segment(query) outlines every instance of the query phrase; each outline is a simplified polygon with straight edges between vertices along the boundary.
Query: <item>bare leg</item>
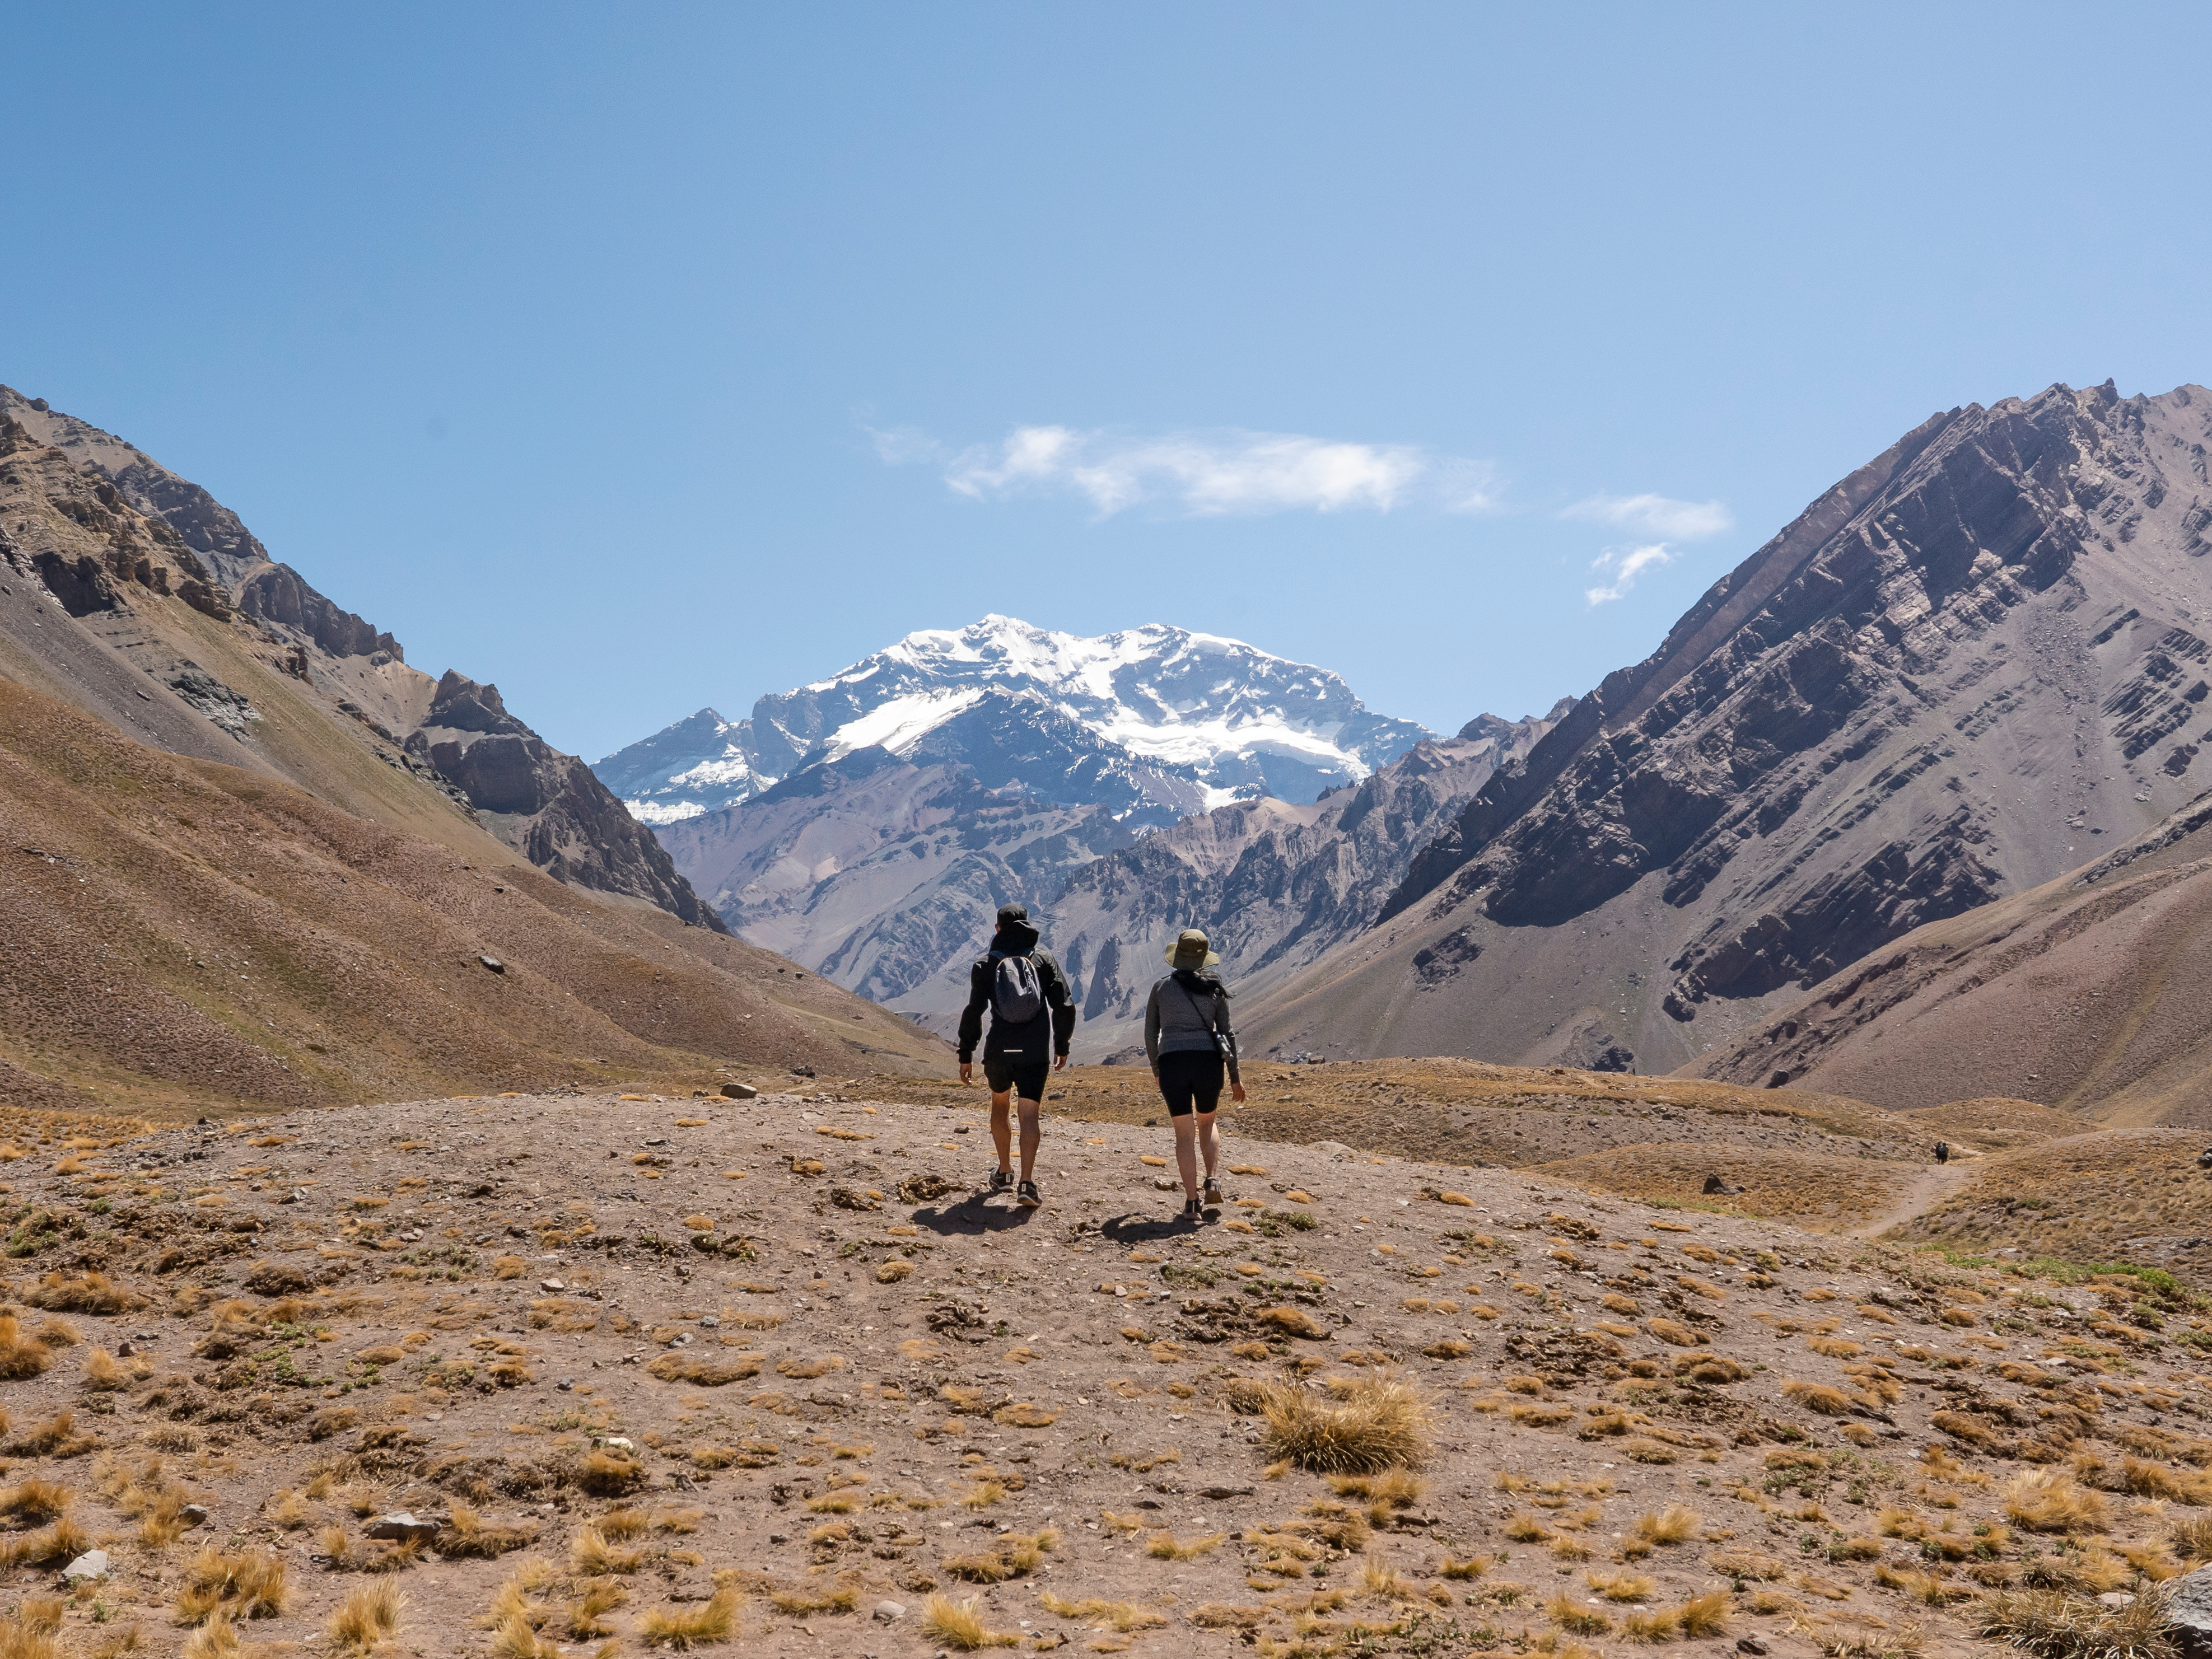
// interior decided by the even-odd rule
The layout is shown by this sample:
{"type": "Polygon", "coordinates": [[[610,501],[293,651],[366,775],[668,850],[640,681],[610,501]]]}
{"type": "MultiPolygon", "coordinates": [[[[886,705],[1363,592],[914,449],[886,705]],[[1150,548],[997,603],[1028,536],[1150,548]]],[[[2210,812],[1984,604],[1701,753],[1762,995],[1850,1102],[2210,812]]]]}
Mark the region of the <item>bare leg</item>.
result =
{"type": "MultiPolygon", "coordinates": [[[[1023,1098],[1019,1103],[1021,1163],[1021,1180],[1027,1181],[1033,1179],[1035,1161],[1041,1144],[1040,1102],[1023,1098]]],[[[1002,1141],[1001,1159],[1002,1166],[1006,1158],[1002,1141]]]]}
{"type": "MultiPolygon", "coordinates": [[[[1195,1114],[1197,1146],[1203,1160],[1206,1181],[1212,1183],[1216,1178],[1219,1158],[1219,1141],[1216,1113],[1195,1114]]],[[[1186,1176],[1186,1185],[1190,1184],[1186,1176]]]]}
{"type": "Polygon", "coordinates": [[[1188,1200],[1198,1197],[1195,1114],[1185,1114],[1170,1118],[1176,1135],[1176,1152],[1178,1168],[1188,1200]]]}
{"type": "Polygon", "coordinates": [[[1000,1170],[1011,1174],[1012,1127],[1009,1115],[1012,1091],[993,1093],[991,1099],[991,1130],[995,1145],[1000,1170]]]}

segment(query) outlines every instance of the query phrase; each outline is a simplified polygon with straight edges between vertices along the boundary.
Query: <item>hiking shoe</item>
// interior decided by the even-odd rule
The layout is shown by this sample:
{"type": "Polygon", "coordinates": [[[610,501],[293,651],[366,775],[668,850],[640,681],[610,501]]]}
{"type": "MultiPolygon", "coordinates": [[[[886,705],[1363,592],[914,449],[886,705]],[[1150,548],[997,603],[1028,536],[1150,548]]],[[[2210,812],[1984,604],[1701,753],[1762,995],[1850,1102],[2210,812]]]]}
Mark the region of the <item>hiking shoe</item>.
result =
{"type": "Polygon", "coordinates": [[[1208,1209],[1219,1209],[1224,1202],[1224,1196],[1217,1181],[1209,1176],[1205,1182],[1201,1196],[1202,1207],[1208,1209]]]}
{"type": "Polygon", "coordinates": [[[996,1170],[991,1173],[986,1195],[996,1195],[1011,1190],[1015,1183],[1015,1178],[1010,1170],[996,1170]]]}
{"type": "Polygon", "coordinates": [[[1032,1179],[1021,1181],[1017,1187],[1017,1202],[1021,1208],[1033,1209],[1041,1206],[1042,1201],[1038,1186],[1036,1181],[1032,1179]]]}
{"type": "Polygon", "coordinates": [[[1202,1224],[1205,1218],[1203,1200],[1194,1196],[1188,1199],[1182,1212],[1182,1218],[1194,1223],[1202,1224]]]}

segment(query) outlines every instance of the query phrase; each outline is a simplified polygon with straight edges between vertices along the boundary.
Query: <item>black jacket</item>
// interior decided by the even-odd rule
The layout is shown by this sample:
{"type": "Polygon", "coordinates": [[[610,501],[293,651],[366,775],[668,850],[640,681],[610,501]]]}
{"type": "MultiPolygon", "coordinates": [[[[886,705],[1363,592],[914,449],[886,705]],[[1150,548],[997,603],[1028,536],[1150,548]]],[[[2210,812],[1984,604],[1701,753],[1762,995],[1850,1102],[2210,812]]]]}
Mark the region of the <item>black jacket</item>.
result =
{"type": "MultiPolygon", "coordinates": [[[[988,1041],[983,1043],[986,1058],[1018,1058],[1036,1064],[1068,1053],[1077,1016],[1070,988],[1062,969],[1049,953],[1036,948],[1041,935],[1026,922],[1011,922],[993,939],[992,950],[995,955],[1028,955],[1036,967],[1046,1006],[1030,1023],[1009,1028],[994,1014],[988,1041]]],[[[958,1058],[963,1064],[969,1062],[983,1034],[982,1012],[993,1006],[996,962],[989,955],[971,964],[969,997],[958,1026],[958,1058]]]]}

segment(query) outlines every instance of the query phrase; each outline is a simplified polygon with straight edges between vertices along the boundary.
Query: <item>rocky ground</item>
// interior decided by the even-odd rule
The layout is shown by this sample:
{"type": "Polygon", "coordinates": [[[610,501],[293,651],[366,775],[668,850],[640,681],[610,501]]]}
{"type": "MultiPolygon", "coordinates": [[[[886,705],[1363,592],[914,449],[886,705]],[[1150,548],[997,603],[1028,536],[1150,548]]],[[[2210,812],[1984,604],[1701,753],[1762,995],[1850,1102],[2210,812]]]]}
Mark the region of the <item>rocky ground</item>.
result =
{"type": "Polygon", "coordinates": [[[1948,1651],[2005,1587],[2124,1595],[2172,1575],[2209,1547],[2204,1325],[2190,1295],[2155,1275],[2028,1277],[1725,1215],[1651,1208],[1528,1175],[1234,1138],[1227,1207],[1202,1228],[1177,1222],[1164,1128],[1052,1121],[1038,1212],[974,1194],[990,1163],[983,1100],[841,1099],[825,1087],[740,1102],[635,1094],[445,1099],[134,1133],[24,1112],[7,1119],[1,1534],[15,1656],[51,1626],[58,1653],[609,1654],[692,1643],[764,1653],[933,1655],[973,1639],[1164,1655],[1588,1651],[1634,1640],[1797,1654],[1948,1651]],[[1315,1472],[1315,1423],[1381,1468],[1364,1480],[1315,1472]],[[62,1595],[59,1569],[96,1546],[112,1576],[62,1595]],[[404,1510],[426,1536],[380,1542],[375,1522],[404,1510]]]}

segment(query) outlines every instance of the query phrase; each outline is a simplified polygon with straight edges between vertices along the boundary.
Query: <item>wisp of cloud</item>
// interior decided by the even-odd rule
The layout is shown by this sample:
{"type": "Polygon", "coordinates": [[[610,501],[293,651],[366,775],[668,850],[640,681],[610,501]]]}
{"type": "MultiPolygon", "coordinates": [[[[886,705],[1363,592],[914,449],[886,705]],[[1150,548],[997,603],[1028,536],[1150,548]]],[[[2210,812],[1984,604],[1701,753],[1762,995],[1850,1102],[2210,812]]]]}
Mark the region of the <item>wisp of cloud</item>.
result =
{"type": "Polygon", "coordinates": [[[1458,514],[1489,512],[1496,507],[1492,470],[1487,463],[1435,454],[1418,446],[1351,442],[1297,434],[1237,430],[1133,435],[1053,426],[1018,427],[1000,443],[951,453],[911,432],[874,433],[879,457],[891,465],[925,459],[943,466],[945,481],[955,492],[975,500],[1000,500],[1022,494],[1072,494],[1086,501],[1101,519],[1155,502],[1192,516],[1364,510],[1386,513],[1414,504],[1458,514]]]}
{"type": "Polygon", "coordinates": [[[1684,501],[1648,493],[1627,496],[1595,495],[1577,502],[1563,510],[1563,518],[1601,523],[1652,535],[1670,542],[1698,540],[1734,528],[1733,516],[1723,503],[1717,500],[1702,502],[1684,501]]]}
{"type": "Polygon", "coordinates": [[[1592,606],[1622,598],[1631,590],[1639,574],[1649,567],[1669,564],[1675,556],[1665,542],[1632,547],[1610,547],[1603,550],[1592,565],[1593,570],[1612,572],[1611,582],[1585,589],[1586,601],[1592,606]]]}

